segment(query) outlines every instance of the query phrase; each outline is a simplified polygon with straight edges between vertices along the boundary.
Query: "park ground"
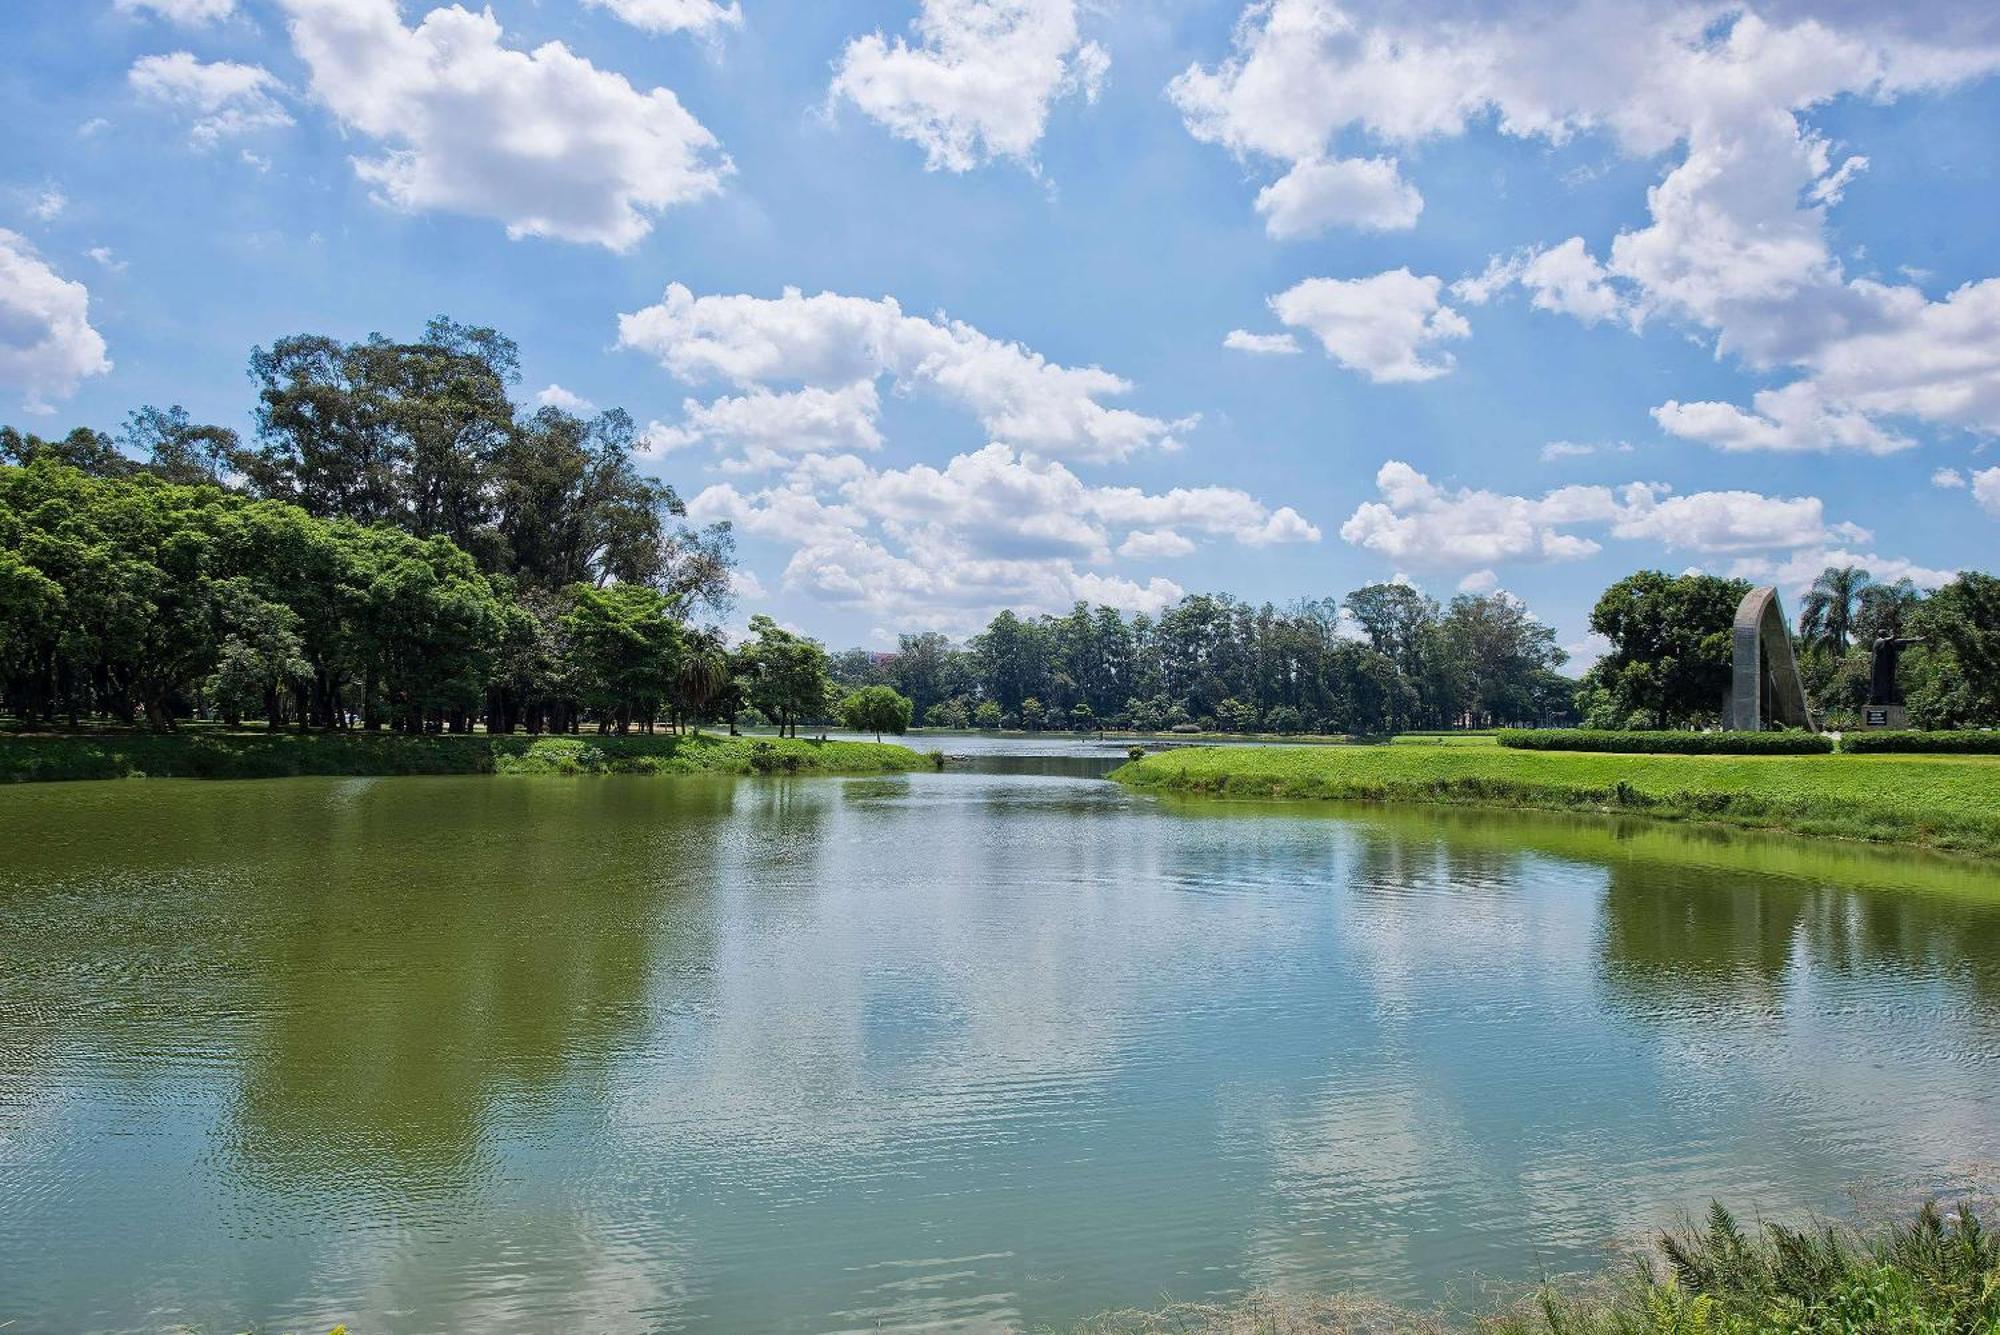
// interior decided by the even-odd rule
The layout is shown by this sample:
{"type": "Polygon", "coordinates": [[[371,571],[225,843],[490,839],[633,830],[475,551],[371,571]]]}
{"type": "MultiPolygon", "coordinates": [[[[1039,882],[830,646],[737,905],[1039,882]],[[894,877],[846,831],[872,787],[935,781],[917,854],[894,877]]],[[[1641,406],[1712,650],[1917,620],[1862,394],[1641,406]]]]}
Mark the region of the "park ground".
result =
{"type": "Polygon", "coordinates": [[[1233,798],[1348,800],[1593,811],[1699,821],[2000,857],[2000,757],[1927,755],[1691,756],[1527,751],[1488,745],[1429,744],[1412,737],[1395,746],[1181,748],[1142,757],[1114,771],[1114,779],[1136,788],[1233,798]]]}

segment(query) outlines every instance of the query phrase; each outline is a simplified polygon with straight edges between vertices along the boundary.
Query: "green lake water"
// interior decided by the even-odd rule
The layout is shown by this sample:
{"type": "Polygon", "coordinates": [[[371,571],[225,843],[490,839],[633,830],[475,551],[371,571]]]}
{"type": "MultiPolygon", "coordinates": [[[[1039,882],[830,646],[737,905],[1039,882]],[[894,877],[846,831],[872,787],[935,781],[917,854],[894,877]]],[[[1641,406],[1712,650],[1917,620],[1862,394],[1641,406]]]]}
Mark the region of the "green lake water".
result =
{"type": "Polygon", "coordinates": [[[1596,819],[1192,802],[1126,793],[1087,756],[991,758],[939,774],[847,779],[408,779],[59,784],[0,791],[0,1329],[21,1330],[517,1331],[1024,1329],[1167,1299],[1346,1288],[1406,1301],[1601,1264],[1610,1249],[1720,1197],[1777,1216],[1991,1183],[2000,1152],[2000,883],[1989,870],[1911,855],[1596,819]]]}

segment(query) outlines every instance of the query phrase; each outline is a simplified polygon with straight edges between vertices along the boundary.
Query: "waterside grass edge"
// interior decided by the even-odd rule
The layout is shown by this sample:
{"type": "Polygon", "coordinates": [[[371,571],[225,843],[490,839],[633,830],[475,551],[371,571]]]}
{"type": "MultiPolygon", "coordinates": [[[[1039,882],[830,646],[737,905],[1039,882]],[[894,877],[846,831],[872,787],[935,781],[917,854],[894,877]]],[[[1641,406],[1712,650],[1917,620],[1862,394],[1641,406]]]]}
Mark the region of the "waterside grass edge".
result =
{"type": "Polygon", "coordinates": [[[1111,778],[1135,788],[1234,798],[1351,800],[1600,812],[1720,823],[1752,828],[1931,848],[2000,859],[2000,757],[1859,755],[1749,756],[1540,752],[1491,747],[1354,747],[1186,748],[1144,756],[1115,770],[1111,778]]]}
{"type": "Polygon", "coordinates": [[[166,734],[130,732],[59,735],[0,735],[0,783],[127,778],[254,779],[313,775],[352,776],[515,774],[742,774],[759,773],[864,774],[907,772],[931,768],[933,760],[909,747],[863,741],[798,739],[724,735],[409,735],[386,733],[244,733],[191,730],[166,734]]]}

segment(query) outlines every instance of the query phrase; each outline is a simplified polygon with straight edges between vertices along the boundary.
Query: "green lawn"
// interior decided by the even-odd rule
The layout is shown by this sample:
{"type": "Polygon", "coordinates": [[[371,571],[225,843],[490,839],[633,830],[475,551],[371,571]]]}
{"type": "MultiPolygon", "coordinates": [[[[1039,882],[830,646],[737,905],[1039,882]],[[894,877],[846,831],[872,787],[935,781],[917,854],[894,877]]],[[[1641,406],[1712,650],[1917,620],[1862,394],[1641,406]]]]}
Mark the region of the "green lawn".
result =
{"type": "Polygon", "coordinates": [[[2000,857],[2000,758],[1964,756],[1683,756],[1534,752],[1479,745],[1411,745],[1392,746],[1229,748],[1189,748],[1148,756],[1118,769],[1112,777],[1132,786],[1238,797],[1350,799],[1611,811],[1933,847],[2000,857]]]}
{"type": "Polygon", "coordinates": [[[722,734],[534,737],[522,735],[277,734],[192,730],[164,735],[141,732],[0,736],[0,782],[151,777],[237,779],[316,775],[520,774],[859,773],[902,772],[930,767],[929,758],[907,747],[869,742],[730,737],[722,734]]]}

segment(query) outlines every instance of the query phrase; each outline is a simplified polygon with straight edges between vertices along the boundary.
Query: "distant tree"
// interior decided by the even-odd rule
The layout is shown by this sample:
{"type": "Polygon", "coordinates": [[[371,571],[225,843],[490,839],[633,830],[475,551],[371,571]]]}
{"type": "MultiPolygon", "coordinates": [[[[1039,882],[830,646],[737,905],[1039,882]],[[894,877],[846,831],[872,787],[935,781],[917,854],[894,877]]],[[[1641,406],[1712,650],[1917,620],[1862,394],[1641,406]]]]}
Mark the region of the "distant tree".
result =
{"type": "Polygon", "coordinates": [[[194,424],[184,408],[177,404],[165,410],[149,405],[131,412],[119,442],[128,450],[146,457],[146,468],[168,481],[183,484],[219,484],[226,473],[240,462],[242,453],[238,434],[225,426],[194,424]]]}
{"type": "Polygon", "coordinates": [[[1021,702],[1020,720],[1023,727],[1030,731],[1040,731],[1045,724],[1046,712],[1043,704],[1038,698],[1030,697],[1021,702]]]}
{"type": "Polygon", "coordinates": [[[853,731],[874,733],[879,742],[884,732],[899,735],[907,732],[912,716],[912,701],[885,685],[866,686],[849,694],[839,704],[838,711],[843,725],[853,731]]]}
{"type": "Polygon", "coordinates": [[[31,433],[23,433],[10,426],[0,426],[0,464],[8,463],[25,466],[39,460],[75,469],[90,476],[117,477],[129,475],[137,468],[135,462],[120,452],[113,438],[87,427],[78,427],[59,439],[44,439],[31,433]]]}
{"type": "Polygon", "coordinates": [[[995,701],[987,700],[979,702],[974,712],[974,723],[980,730],[995,730],[1001,727],[1003,716],[1001,708],[995,701]]]}
{"type": "Polygon", "coordinates": [[[1809,643],[1823,646],[1838,656],[1849,647],[1862,594],[1872,581],[1869,572],[1852,565],[1825,568],[1814,580],[1801,605],[1800,618],[1800,636],[1809,643]]]}
{"type": "Polygon", "coordinates": [[[1904,635],[1913,616],[1926,599],[1924,593],[1907,577],[1890,584],[1872,583],[1860,590],[1852,628],[1855,643],[1865,648],[1881,633],[1904,635]]]}
{"type": "Polygon", "coordinates": [[[731,679],[729,656],[719,634],[710,629],[686,636],[678,661],[672,695],[676,710],[681,717],[691,722],[698,736],[701,723],[725,694],[731,679]]]}
{"type": "Polygon", "coordinates": [[[261,711],[271,731],[283,727],[282,699],[312,676],[300,631],[302,620],[293,610],[260,595],[251,579],[237,576],[216,582],[213,593],[222,635],[215,670],[207,682],[210,696],[229,724],[237,726],[248,712],[261,711]]]}

